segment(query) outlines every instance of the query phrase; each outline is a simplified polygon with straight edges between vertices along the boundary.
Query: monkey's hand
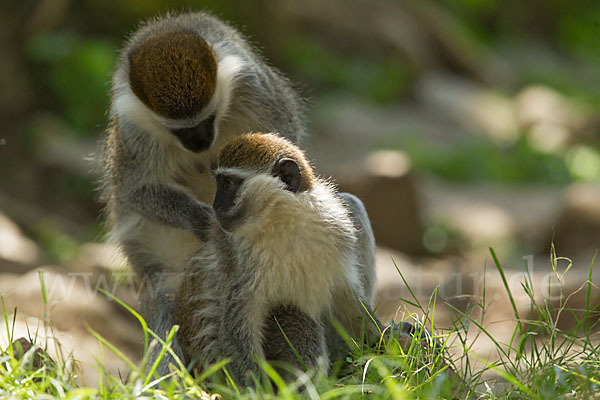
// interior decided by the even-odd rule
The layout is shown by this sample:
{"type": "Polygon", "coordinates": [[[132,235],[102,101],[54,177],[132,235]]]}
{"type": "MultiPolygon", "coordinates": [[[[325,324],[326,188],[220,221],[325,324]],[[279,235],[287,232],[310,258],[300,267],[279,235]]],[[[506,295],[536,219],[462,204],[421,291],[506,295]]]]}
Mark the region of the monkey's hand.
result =
{"type": "Polygon", "coordinates": [[[406,353],[420,347],[416,354],[420,354],[423,357],[424,363],[434,370],[441,370],[456,382],[460,380],[452,364],[448,362],[443,353],[446,345],[441,339],[435,336],[419,321],[414,321],[414,324],[410,322],[404,321],[400,323],[395,323],[392,319],[386,330],[390,332],[389,336],[392,336],[406,353]]]}
{"type": "Polygon", "coordinates": [[[416,324],[406,321],[400,323],[396,323],[391,319],[388,329],[392,336],[397,339],[403,349],[407,351],[414,339],[418,340],[421,347],[426,348],[428,347],[437,350],[441,349],[441,346],[428,329],[422,324],[418,322],[416,324]]]}
{"type": "Polygon", "coordinates": [[[145,185],[136,190],[130,195],[129,204],[133,205],[134,209],[141,214],[152,220],[158,221],[170,226],[190,231],[202,241],[207,241],[214,217],[214,213],[211,207],[193,198],[185,192],[164,184],[151,184],[145,185]]]}
{"type": "Polygon", "coordinates": [[[203,241],[207,241],[210,235],[211,230],[216,221],[215,213],[212,207],[208,207],[201,203],[199,203],[200,207],[199,207],[193,212],[191,220],[191,229],[196,237],[203,241]]]}

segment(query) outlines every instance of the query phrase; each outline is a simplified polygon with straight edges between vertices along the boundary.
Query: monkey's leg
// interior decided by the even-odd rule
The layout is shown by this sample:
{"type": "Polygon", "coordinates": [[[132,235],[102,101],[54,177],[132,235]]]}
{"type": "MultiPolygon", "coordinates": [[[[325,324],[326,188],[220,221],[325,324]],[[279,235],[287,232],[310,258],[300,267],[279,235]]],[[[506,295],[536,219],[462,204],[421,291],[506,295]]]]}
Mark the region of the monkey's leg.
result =
{"type": "MultiPolygon", "coordinates": [[[[137,276],[139,284],[139,298],[141,306],[141,313],[149,328],[164,341],[173,325],[174,307],[175,300],[174,295],[180,276],[178,272],[169,272],[165,266],[158,262],[152,254],[145,250],[144,245],[135,240],[130,240],[123,243],[124,250],[133,269],[137,276]]],[[[161,360],[157,370],[158,375],[164,375],[169,372],[168,367],[169,363],[174,363],[173,357],[167,352],[161,360]]],[[[148,361],[149,365],[153,365],[160,353],[163,346],[157,341],[150,350],[148,361]]],[[[177,356],[182,357],[182,353],[176,338],[170,345],[177,356]]]]}
{"type": "MultiPolygon", "coordinates": [[[[142,315],[146,320],[149,328],[165,341],[174,324],[173,317],[175,309],[175,303],[172,298],[172,294],[162,289],[156,292],[143,292],[141,297],[142,305],[142,315]]],[[[171,354],[167,351],[161,359],[156,372],[159,376],[163,376],[169,373],[169,364],[177,365],[171,354]]],[[[157,341],[153,341],[148,358],[148,365],[152,366],[159,356],[164,347],[157,341]]],[[[174,353],[184,362],[183,354],[178,342],[176,335],[170,345],[174,353]]]]}
{"type": "Polygon", "coordinates": [[[321,361],[328,367],[328,360],[325,342],[325,331],[321,321],[311,318],[296,307],[289,305],[280,305],[270,310],[263,333],[263,347],[266,360],[272,363],[276,370],[285,380],[290,381],[296,376],[293,369],[301,371],[317,367],[321,361]]]}
{"type": "Polygon", "coordinates": [[[264,314],[258,310],[259,306],[252,300],[252,293],[248,288],[248,281],[237,279],[230,287],[220,291],[223,295],[221,317],[219,333],[222,358],[231,358],[231,362],[226,367],[236,383],[242,386],[249,386],[252,380],[252,375],[258,373],[258,368],[255,358],[263,358],[261,331],[264,314]]]}

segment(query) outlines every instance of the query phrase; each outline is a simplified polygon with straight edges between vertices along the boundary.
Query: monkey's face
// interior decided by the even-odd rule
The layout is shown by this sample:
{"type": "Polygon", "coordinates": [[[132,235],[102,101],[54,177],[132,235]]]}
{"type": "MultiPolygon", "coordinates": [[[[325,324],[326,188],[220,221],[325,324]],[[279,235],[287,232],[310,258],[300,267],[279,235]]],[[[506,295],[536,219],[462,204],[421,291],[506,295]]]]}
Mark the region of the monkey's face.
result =
{"type": "Polygon", "coordinates": [[[169,30],[151,36],[137,45],[128,55],[129,65],[129,84],[136,97],[158,116],[165,126],[179,141],[185,149],[194,152],[199,152],[209,149],[215,137],[215,121],[217,105],[215,97],[217,78],[217,59],[211,47],[195,32],[183,30],[169,30]]]}
{"type": "Polygon", "coordinates": [[[302,186],[302,175],[299,166],[295,160],[288,158],[282,158],[268,171],[256,171],[233,168],[216,169],[215,175],[217,186],[217,190],[213,206],[217,219],[224,230],[228,232],[235,233],[248,224],[261,224],[262,218],[286,203],[292,202],[302,186]]]}
{"type": "Polygon", "coordinates": [[[215,136],[215,114],[213,114],[195,126],[188,128],[183,128],[171,129],[171,133],[176,136],[185,149],[194,152],[199,152],[207,150],[211,145],[215,136]]]}

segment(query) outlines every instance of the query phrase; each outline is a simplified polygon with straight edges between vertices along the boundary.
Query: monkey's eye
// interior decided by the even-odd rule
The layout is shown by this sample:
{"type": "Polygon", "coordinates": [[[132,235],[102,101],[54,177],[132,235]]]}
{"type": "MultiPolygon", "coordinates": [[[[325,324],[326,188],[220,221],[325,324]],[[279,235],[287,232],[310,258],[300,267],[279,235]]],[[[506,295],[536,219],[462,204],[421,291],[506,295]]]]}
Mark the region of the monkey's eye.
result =
{"type": "Polygon", "coordinates": [[[223,189],[227,191],[231,190],[233,187],[233,180],[229,177],[224,177],[222,181],[223,189]]]}
{"type": "Polygon", "coordinates": [[[221,175],[217,178],[218,182],[218,185],[224,193],[235,193],[242,182],[242,179],[238,178],[239,177],[225,175],[221,175]]]}

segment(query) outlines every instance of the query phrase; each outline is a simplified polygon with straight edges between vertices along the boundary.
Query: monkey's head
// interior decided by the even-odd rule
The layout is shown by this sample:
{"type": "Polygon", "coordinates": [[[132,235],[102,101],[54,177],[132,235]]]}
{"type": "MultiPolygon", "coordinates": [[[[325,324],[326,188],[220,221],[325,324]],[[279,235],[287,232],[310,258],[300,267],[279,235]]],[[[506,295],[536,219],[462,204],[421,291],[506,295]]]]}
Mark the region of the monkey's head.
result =
{"type": "Polygon", "coordinates": [[[316,182],[316,178],[310,165],[302,151],[289,141],[274,134],[255,133],[241,135],[227,142],[220,150],[217,167],[214,171],[217,184],[217,190],[213,206],[217,218],[225,231],[233,232],[245,225],[264,222],[266,218],[274,218],[275,212],[285,214],[287,206],[294,208],[298,198],[312,189],[316,182]]]}
{"type": "Polygon", "coordinates": [[[155,32],[134,45],[127,55],[129,66],[129,84],[136,97],[147,107],[163,119],[165,126],[181,143],[188,150],[198,152],[208,149],[215,138],[215,120],[217,104],[214,100],[217,81],[217,59],[211,47],[195,32],[178,29],[155,32]]]}

